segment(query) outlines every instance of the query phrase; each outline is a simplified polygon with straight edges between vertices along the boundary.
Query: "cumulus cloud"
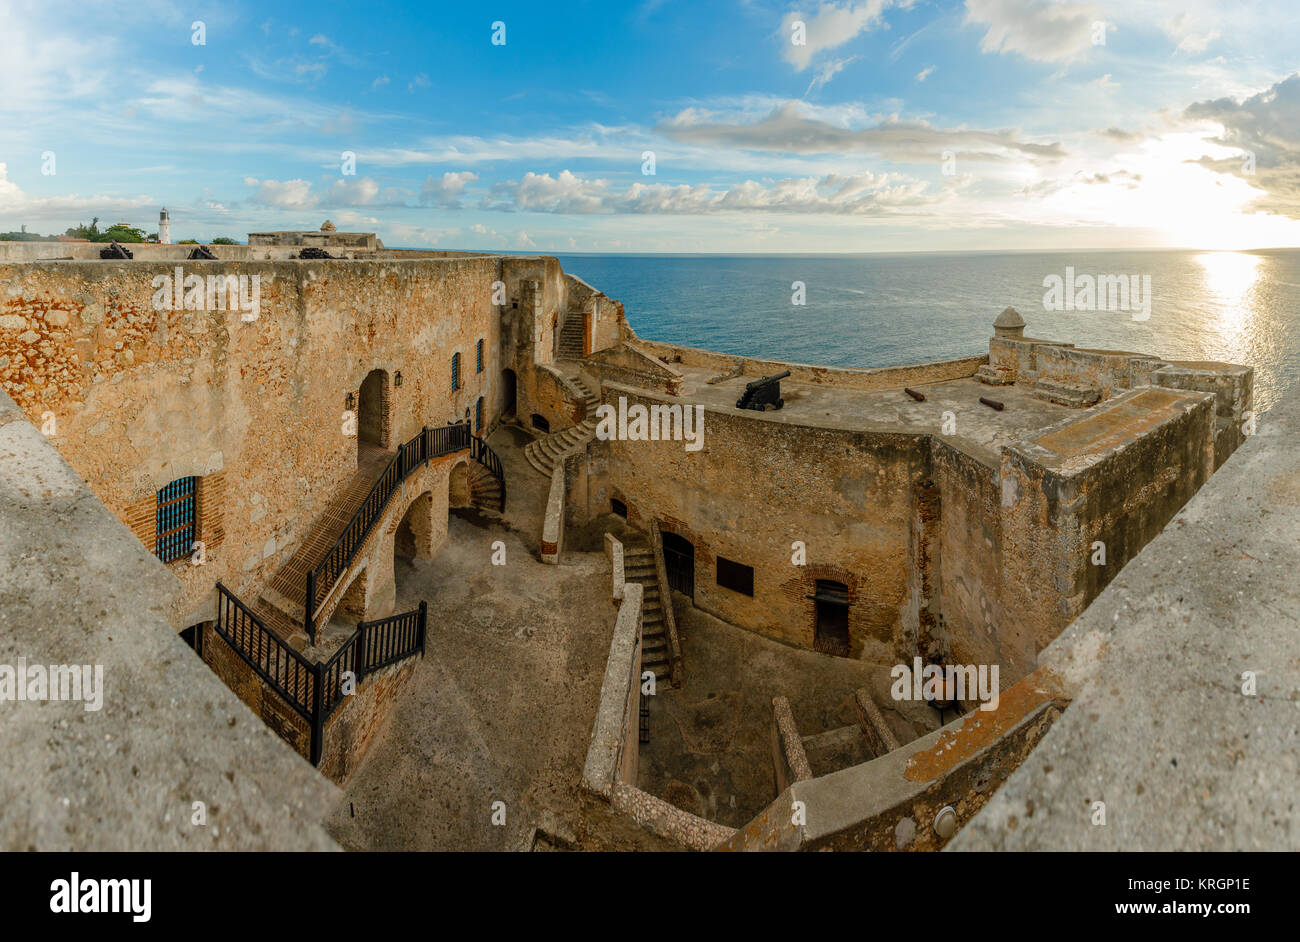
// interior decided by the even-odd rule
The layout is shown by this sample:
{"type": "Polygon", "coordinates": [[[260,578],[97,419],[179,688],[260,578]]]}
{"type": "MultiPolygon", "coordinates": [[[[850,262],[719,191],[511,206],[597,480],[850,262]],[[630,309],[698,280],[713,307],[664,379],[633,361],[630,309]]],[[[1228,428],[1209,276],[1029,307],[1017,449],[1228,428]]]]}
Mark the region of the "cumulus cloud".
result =
{"type": "Polygon", "coordinates": [[[483,204],[485,209],[579,215],[626,214],[695,215],[748,212],[849,215],[879,215],[920,208],[938,201],[925,193],[925,183],[909,181],[892,174],[825,175],[820,177],[790,178],[766,183],[750,180],[730,186],[650,184],[637,182],[619,191],[607,180],[582,178],[565,169],[556,175],[529,173],[519,180],[495,183],[483,204]]]}
{"type": "Polygon", "coordinates": [[[721,121],[690,108],[661,124],[656,130],[679,142],[777,153],[814,154],[872,153],[891,160],[934,161],[945,151],[952,151],[958,158],[970,161],[1004,161],[1012,159],[1054,159],[1065,155],[1059,142],[1043,144],[1021,141],[1016,131],[936,127],[924,121],[904,120],[892,116],[870,127],[856,129],[813,118],[797,101],[788,101],[776,107],[765,118],[750,122],[721,121]]]}
{"type": "Polygon", "coordinates": [[[299,179],[285,181],[261,180],[250,177],[244,180],[245,185],[254,188],[254,193],[249,197],[249,201],[257,204],[289,209],[314,208],[320,201],[311,191],[311,182],[299,179]]]}
{"type": "Polygon", "coordinates": [[[1213,121],[1222,125],[1222,134],[1206,139],[1211,143],[1240,150],[1241,156],[1224,159],[1205,156],[1198,162],[1217,171],[1240,177],[1266,193],[1254,208],[1300,218],[1300,72],[1261,92],[1240,101],[1224,98],[1193,103],[1184,113],[1188,119],[1213,121]]]}
{"type": "Polygon", "coordinates": [[[151,208],[157,204],[154,198],[147,196],[129,198],[101,195],[85,197],[73,194],[50,197],[36,197],[27,193],[16,183],[8,179],[7,163],[0,162],[0,212],[23,221],[35,223],[86,215],[99,215],[103,220],[110,214],[128,219],[131,213],[142,208],[151,208]]]}
{"type": "Polygon", "coordinates": [[[891,6],[907,7],[911,5],[911,0],[900,2],[893,0],[866,0],[866,2],[841,4],[830,2],[823,2],[814,14],[809,15],[801,10],[794,10],[786,14],[781,23],[781,40],[785,44],[784,57],[798,71],[804,71],[821,52],[838,47],[852,40],[862,33],[881,25],[883,12],[891,6]],[[804,23],[804,43],[796,45],[792,40],[796,23],[804,23]]]}
{"type": "Polygon", "coordinates": [[[400,188],[381,189],[377,182],[368,177],[335,180],[323,193],[314,192],[310,181],[299,179],[283,181],[265,180],[249,177],[244,180],[245,185],[255,189],[248,199],[250,203],[284,209],[312,209],[322,207],[374,206],[403,206],[412,194],[400,188]]]}
{"type": "Polygon", "coordinates": [[[980,48],[986,53],[1016,53],[1029,59],[1042,62],[1068,62],[1084,57],[1093,47],[1094,24],[1105,21],[1106,17],[1099,8],[1090,3],[1081,3],[1070,0],[966,0],[966,22],[988,26],[980,48]]]}
{"type": "Polygon", "coordinates": [[[469,171],[447,172],[439,179],[429,174],[422,187],[419,201],[425,205],[435,205],[448,209],[460,209],[460,198],[467,184],[477,179],[477,174],[469,171]]]}
{"type": "Polygon", "coordinates": [[[936,67],[934,66],[927,66],[920,71],[915,77],[916,81],[923,82],[935,71],[936,67]]]}

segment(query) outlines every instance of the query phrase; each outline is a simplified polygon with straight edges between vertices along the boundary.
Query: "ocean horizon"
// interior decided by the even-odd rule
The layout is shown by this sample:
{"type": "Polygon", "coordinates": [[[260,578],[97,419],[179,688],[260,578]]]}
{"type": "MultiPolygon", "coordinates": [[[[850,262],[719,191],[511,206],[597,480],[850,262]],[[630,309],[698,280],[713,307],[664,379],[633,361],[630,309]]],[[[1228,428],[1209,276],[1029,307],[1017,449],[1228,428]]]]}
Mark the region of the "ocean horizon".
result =
{"type": "Polygon", "coordinates": [[[1255,406],[1263,413],[1300,378],[1300,249],[1279,248],[1244,251],[1204,251],[1184,249],[756,255],[736,254],[550,253],[561,259],[564,270],[624,304],[629,323],[640,337],[740,355],[855,368],[894,366],[985,353],[994,318],[1007,306],[1015,307],[1026,320],[1026,335],[1092,348],[1120,350],[1182,360],[1212,360],[1247,364],[1255,368],[1255,406]],[[1052,310],[1044,305],[1052,275],[1064,282],[1068,273],[1098,280],[1123,276],[1137,288],[1127,310],[1052,310]]]}

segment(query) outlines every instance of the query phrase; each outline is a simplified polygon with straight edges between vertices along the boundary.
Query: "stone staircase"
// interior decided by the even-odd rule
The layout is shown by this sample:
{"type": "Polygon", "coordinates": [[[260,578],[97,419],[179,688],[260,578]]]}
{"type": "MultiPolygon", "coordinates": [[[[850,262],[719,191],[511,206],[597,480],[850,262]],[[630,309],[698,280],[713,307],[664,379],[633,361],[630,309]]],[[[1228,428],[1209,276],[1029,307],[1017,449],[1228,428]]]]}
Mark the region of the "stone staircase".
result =
{"type": "Polygon", "coordinates": [[[486,512],[498,513],[502,510],[501,503],[501,485],[490,471],[476,462],[470,462],[470,495],[472,503],[479,509],[486,512]]]}
{"type": "Polygon", "coordinates": [[[561,330],[559,341],[559,347],[556,353],[556,360],[581,360],[584,354],[583,317],[579,312],[568,312],[566,316],[564,325],[561,330]]]}
{"type": "Polygon", "coordinates": [[[1092,386],[1045,379],[1040,377],[1033,382],[1031,388],[1036,397],[1061,405],[1073,408],[1085,408],[1097,404],[1101,397],[1101,391],[1092,386]]]}
{"type": "Polygon", "coordinates": [[[279,569],[263,589],[261,595],[251,607],[271,628],[296,650],[303,651],[311,644],[303,626],[307,572],[316,566],[330,550],[393,457],[393,453],[361,443],[361,452],[356,473],[344,488],[334,497],[293,554],[279,569]]]}
{"type": "Polygon", "coordinates": [[[626,581],[640,584],[643,588],[642,668],[651,670],[659,681],[668,677],[671,671],[668,648],[668,639],[663,610],[664,601],[661,597],[654,555],[649,543],[640,535],[624,542],[624,575],[626,581]]]}
{"type": "Polygon", "coordinates": [[[531,442],[524,449],[524,457],[534,469],[548,477],[552,474],[555,464],[563,455],[576,448],[582,447],[594,437],[597,424],[595,413],[599,401],[596,395],[580,378],[570,376],[570,381],[577,387],[583,397],[585,405],[585,418],[581,423],[531,442]]]}

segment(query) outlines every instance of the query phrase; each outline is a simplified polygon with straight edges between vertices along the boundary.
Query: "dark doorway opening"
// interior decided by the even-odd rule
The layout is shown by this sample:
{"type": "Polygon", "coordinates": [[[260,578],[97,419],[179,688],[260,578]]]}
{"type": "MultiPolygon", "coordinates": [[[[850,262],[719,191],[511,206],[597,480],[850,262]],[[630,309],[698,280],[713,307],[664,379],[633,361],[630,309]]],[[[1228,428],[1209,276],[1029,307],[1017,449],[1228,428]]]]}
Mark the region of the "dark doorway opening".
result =
{"type": "Polygon", "coordinates": [[[611,506],[611,512],[616,515],[627,520],[628,511],[625,502],[616,498],[612,498],[610,502],[611,506]]]}
{"type": "Polygon", "coordinates": [[[516,414],[517,381],[515,371],[506,368],[502,373],[502,391],[501,414],[503,418],[514,418],[516,414]]]}
{"type": "Polygon", "coordinates": [[[691,542],[676,534],[668,532],[662,532],[662,541],[665,565],[670,588],[693,598],[694,592],[694,548],[691,542]]]}
{"type": "Polygon", "coordinates": [[[388,391],[385,371],[377,369],[370,372],[362,382],[357,413],[357,435],[359,443],[383,448],[386,444],[384,438],[383,419],[388,391]]]}
{"type": "Polygon", "coordinates": [[[531,423],[533,428],[544,433],[550,433],[550,428],[549,421],[544,417],[539,414],[534,413],[531,417],[531,423]]]}
{"type": "Polygon", "coordinates": [[[850,645],[848,623],[848,590],[846,584],[828,580],[816,580],[816,590],[813,598],[816,610],[814,649],[821,653],[843,657],[850,656],[850,645]]]}

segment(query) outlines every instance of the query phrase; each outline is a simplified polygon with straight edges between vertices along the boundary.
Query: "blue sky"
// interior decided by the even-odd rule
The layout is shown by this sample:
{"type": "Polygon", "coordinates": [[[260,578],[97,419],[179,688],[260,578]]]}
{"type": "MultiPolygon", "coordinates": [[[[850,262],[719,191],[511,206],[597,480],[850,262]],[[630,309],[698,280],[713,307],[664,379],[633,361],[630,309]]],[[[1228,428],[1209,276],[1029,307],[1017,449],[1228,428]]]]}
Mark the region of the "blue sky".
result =
{"type": "Polygon", "coordinates": [[[139,0],[126,4],[13,3],[0,10],[0,230],[59,231],[88,219],[125,220],[155,231],[159,206],[169,207],[175,239],[319,226],[327,216],[341,229],[377,231],[389,246],[608,252],[837,252],[1169,246],[1224,249],[1300,244],[1300,79],[1295,45],[1300,17],[1293,4],[1196,0],[1105,3],[1041,0],[690,3],[655,0],[639,4],[182,4],[139,0]],[[343,153],[355,154],[355,173],[345,173],[343,153]],[[493,43],[496,22],[504,23],[504,44],[493,43]]]}

